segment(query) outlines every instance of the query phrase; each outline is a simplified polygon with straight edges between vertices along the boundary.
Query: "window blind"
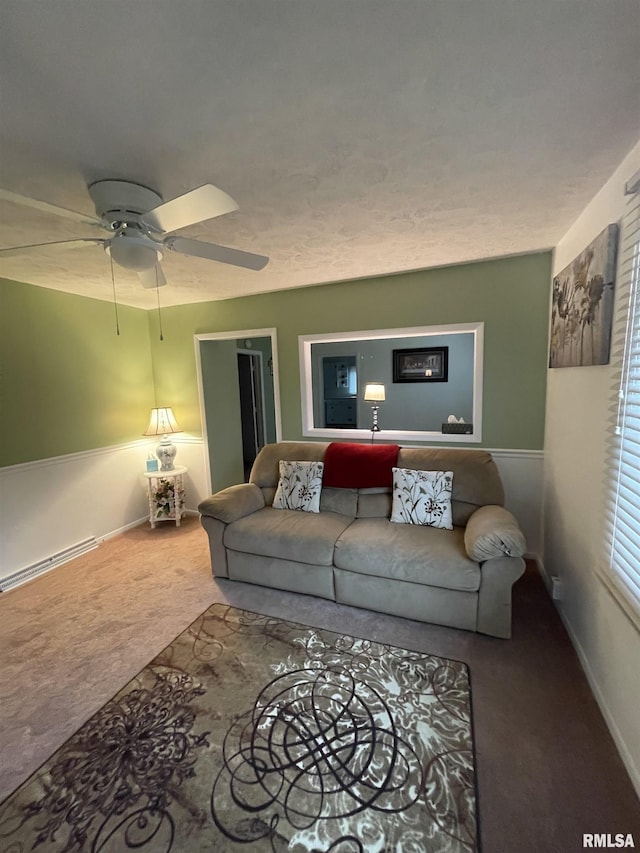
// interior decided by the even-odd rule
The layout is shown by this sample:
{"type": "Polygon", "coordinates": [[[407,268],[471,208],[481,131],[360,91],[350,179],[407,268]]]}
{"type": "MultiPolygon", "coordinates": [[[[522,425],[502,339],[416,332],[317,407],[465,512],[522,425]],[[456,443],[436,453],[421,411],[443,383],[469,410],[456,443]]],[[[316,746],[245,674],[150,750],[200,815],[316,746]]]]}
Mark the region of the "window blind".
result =
{"type": "Polygon", "coordinates": [[[611,362],[614,367],[615,393],[612,409],[613,418],[607,468],[608,498],[606,513],[608,545],[608,562],[605,575],[610,587],[635,624],[640,628],[640,198],[638,175],[634,177],[635,191],[629,194],[625,213],[621,223],[618,270],[616,286],[617,292],[613,325],[611,362]]]}

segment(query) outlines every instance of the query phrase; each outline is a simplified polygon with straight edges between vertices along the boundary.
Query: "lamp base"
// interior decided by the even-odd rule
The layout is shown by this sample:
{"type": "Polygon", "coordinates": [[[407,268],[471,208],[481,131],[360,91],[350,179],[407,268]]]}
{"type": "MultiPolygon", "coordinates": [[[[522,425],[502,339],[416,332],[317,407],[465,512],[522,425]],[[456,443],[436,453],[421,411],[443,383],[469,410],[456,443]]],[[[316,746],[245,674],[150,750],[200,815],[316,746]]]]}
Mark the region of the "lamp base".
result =
{"type": "Polygon", "coordinates": [[[372,412],[372,424],[371,429],[372,433],[375,432],[379,432],[380,430],[378,423],[378,406],[376,405],[371,406],[372,412]]]}
{"type": "Polygon", "coordinates": [[[170,471],[175,469],[174,460],[178,450],[168,437],[165,435],[161,442],[156,449],[156,455],[160,462],[160,471],[170,471]]]}

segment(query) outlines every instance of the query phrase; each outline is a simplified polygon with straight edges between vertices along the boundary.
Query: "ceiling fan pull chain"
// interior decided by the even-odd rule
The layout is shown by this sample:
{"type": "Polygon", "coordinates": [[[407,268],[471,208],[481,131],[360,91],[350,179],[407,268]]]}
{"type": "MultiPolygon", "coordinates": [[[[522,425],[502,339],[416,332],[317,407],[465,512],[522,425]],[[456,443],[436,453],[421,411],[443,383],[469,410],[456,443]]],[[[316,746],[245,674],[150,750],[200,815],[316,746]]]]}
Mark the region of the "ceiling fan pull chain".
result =
{"type": "Polygon", "coordinates": [[[110,255],[110,262],[112,282],[114,307],[116,323],[116,330],[118,337],[120,334],[119,321],[118,312],[118,308],[116,295],[115,280],[114,271],[113,260],[110,255]]]}
{"type": "Polygon", "coordinates": [[[157,302],[158,314],[160,330],[160,341],[164,340],[163,334],[161,313],[159,293],[158,268],[157,264],[155,268],[156,272],[156,286],[157,302]]]}

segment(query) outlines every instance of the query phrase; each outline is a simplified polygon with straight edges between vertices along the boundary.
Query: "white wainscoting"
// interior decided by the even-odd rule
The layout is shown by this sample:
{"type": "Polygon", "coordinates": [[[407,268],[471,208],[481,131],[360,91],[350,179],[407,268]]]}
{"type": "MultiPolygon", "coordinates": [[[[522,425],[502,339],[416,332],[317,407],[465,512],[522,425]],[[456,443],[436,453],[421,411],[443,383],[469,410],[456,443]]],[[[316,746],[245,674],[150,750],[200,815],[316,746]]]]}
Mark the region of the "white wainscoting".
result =
{"type": "MultiPolygon", "coordinates": [[[[142,474],[149,451],[154,449],[157,442],[141,441],[12,466],[0,469],[0,580],[39,563],[52,560],[51,569],[65,560],[55,561],[55,556],[91,539],[101,541],[148,519],[148,504],[145,479],[142,474]]],[[[204,460],[202,439],[176,435],[174,442],[178,448],[178,461],[189,468],[185,480],[187,511],[194,511],[205,494],[204,460]]]]}
{"type": "MultiPolygon", "coordinates": [[[[155,448],[155,442],[142,441],[53,458],[0,469],[0,579],[50,560],[52,568],[64,561],[64,556],[57,563],[54,557],[92,539],[99,542],[146,520],[148,508],[145,479],[141,476],[149,450],[155,448]]],[[[541,555],[541,520],[543,451],[509,450],[491,450],[505,484],[507,506],[518,518],[527,539],[529,555],[541,555]]],[[[177,461],[189,469],[185,481],[187,511],[196,513],[198,504],[208,493],[203,441],[200,437],[175,436],[174,441],[178,448],[177,461]]]]}
{"type": "Polygon", "coordinates": [[[542,511],[544,451],[490,449],[499,470],[505,487],[505,506],[517,517],[527,542],[527,554],[540,562],[542,553],[542,511]]]}

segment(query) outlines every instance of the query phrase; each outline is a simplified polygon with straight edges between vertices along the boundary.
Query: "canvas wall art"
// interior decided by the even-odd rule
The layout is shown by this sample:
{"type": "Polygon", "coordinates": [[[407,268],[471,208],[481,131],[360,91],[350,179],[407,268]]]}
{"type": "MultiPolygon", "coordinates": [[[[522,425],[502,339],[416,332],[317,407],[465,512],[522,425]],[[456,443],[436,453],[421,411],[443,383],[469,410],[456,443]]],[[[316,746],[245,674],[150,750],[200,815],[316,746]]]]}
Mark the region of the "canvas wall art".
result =
{"type": "Polygon", "coordinates": [[[606,228],[566,267],[553,280],[553,289],[549,364],[551,368],[609,364],[618,232],[618,225],[612,224],[606,228]]]}

